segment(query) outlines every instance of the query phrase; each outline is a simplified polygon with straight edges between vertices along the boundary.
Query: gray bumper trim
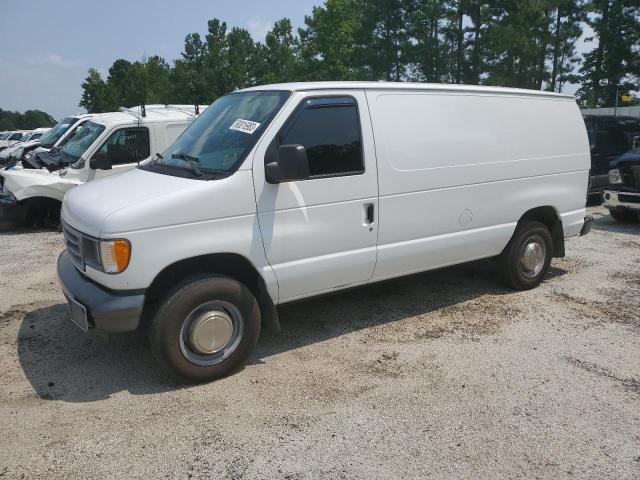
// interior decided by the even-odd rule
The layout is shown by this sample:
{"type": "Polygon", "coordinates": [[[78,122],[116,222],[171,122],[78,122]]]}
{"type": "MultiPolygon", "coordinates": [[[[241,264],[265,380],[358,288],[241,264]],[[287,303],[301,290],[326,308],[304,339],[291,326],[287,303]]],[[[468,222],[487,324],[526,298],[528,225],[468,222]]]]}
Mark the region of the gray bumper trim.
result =
{"type": "Polygon", "coordinates": [[[110,332],[122,332],[135,330],[139,324],[143,308],[145,295],[139,291],[129,292],[116,292],[108,290],[98,285],[81,274],[73,264],[66,250],[58,257],[57,268],[58,278],[64,293],[82,304],[87,310],[90,326],[102,330],[110,332]]]}

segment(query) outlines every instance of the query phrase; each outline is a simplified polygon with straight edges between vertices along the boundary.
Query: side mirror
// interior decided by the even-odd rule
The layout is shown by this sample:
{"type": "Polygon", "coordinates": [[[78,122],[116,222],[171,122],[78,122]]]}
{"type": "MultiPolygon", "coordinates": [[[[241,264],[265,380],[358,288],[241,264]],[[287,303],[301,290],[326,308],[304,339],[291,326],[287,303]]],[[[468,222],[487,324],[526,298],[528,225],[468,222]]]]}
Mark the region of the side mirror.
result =
{"type": "Polygon", "coordinates": [[[634,136],[632,140],[632,148],[635,149],[640,148],[640,136],[634,136]]]}
{"type": "Polygon", "coordinates": [[[108,170],[112,169],[112,164],[111,159],[108,153],[101,152],[97,152],[90,161],[90,169],[108,170]]]}
{"type": "Polygon", "coordinates": [[[273,184],[298,180],[304,180],[309,178],[309,166],[305,148],[301,145],[284,145],[278,148],[277,160],[269,162],[265,166],[265,176],[268,182],[273,184]]]}

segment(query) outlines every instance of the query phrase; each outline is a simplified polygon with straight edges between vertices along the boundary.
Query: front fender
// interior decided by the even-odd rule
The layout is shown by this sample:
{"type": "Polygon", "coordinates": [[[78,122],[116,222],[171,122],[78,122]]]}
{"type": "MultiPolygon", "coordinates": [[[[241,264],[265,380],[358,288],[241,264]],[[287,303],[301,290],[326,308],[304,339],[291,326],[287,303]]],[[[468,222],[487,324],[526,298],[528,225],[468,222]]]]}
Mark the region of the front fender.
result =
{"type": "Polygon", "coordinates": [[[77,185],[77,182],[66,180],[58,175],[44,170],[35,170],[25,169],[23,170],[5,170],[0,174],[5,180],[5,188],[13,194],[18,201],[34,197],[46,197],[55,199],[62,202],[63,198],[67,191],[77,185]]]}

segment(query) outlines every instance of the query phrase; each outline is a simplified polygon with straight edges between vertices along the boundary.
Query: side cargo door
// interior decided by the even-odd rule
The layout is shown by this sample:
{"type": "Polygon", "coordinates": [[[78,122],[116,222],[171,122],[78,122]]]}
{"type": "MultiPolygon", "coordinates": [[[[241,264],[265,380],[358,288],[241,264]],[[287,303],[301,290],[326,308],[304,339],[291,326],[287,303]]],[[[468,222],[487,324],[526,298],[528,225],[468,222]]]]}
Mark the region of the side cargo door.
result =
{"type": "Polygon", "coordinates": [[[294,94],[257,148],[253,165],[258,217],[266,255],[278,281],[280,302],[304,297],[312,294],[366,282],[371,279],[376,260],[378,224],[377,218],[378,192],[375,150],[366,99],[362,91],[302,92],[294,94]],[[309,161],[310,179],[272,184],[266,181],[264,173],[265,155],[268,149],[276,149],[283,145],[303,145],[309,161]]]}

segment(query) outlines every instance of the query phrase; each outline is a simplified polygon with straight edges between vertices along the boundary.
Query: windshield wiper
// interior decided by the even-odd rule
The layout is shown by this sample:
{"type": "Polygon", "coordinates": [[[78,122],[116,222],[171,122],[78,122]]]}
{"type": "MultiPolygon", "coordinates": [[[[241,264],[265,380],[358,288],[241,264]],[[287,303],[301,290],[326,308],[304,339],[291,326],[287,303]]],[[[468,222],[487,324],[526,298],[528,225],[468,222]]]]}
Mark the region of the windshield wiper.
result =
{"type": "Polygon", "coordinates": [[[172,154],[171,158],[181,160],[185,162],[196,175],[201,176],[204,174],[196,165],[197,162],[199,162],[199,157],[191,156],[185,153],[175,153],[177,154],[172,154]]]}

